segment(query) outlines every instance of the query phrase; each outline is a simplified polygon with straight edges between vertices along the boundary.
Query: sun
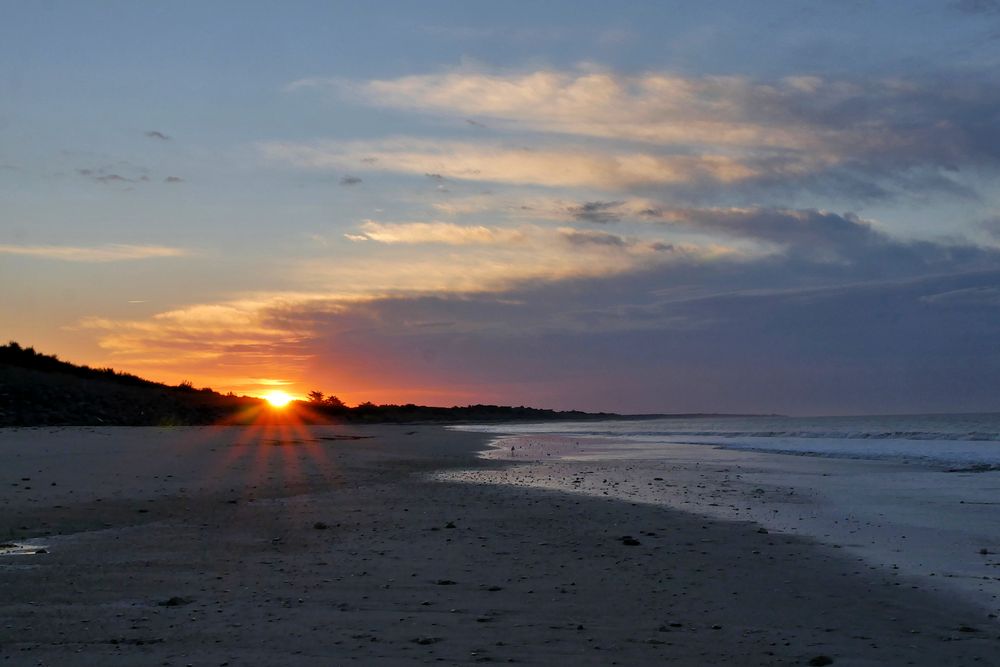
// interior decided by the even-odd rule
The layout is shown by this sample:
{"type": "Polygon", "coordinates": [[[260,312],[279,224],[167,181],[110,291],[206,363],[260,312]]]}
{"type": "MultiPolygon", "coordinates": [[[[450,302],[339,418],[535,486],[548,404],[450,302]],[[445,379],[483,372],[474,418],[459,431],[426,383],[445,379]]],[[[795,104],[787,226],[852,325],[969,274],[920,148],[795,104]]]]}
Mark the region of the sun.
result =
{"type": "Polygon", "coordinates": [[[272,407],[279,408],[285,407],[289,402],[293,400],[292,396],[280,390],[274,390],[264,395],[263,397],[272,407]]]}

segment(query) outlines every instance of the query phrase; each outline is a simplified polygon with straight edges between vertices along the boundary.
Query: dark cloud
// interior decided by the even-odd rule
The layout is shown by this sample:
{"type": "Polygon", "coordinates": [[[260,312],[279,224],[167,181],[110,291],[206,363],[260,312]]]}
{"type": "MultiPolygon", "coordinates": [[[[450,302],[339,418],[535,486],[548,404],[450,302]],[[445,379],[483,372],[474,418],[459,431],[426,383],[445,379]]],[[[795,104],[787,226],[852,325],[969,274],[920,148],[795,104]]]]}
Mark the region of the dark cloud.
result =
{"type": "Polygon", "coordinates": [[[621,237],[616,235],[598,232],[567,231],[562,233],[562,238],[571,244],[576,245],[599,245],[620,247],[624,247],[628,245],[627,241],[621,237]]]}
{"type": "MultiPolygon", "coordinates": [[[[341,377],[384,377],[398,385],[454,387],[453,403],[488,401],[557,407],[635,411],[708,411],[814,413],[871,413],[993,409],[1000,386],[1000,309],[991,301],[953,297],[928,303],[926,295],[968,292],[991,299],[1000,280],[1000,271],[856,285],[793,289],[749,289],[740,282],[752,282],[753,275],[734,271],[727,281],[728,290],[702,297],[615,303],[598,310],[573,310],[587,303],[644,297],[636,292],[622,293],[628,282],[576,281],[535,291],[520,291],[500,301],[495,297],[391,299],[337,311],[295,313],[324,332],[310,342],[317,359],[335,359],[341,377]],[[416,326],[423,322],[438,322],[434,328],[416,326]]],[[[645,276],[640,282],[648,288],[660,280],[683,280],[687,270],[645,276]]]]}
{"type": "Polygon", "coordinates": [[[442,174],[438,173],[424,173],[425,177],[435,181],[441,183],[445,182],[447,180],[442,174]]]}
{"type": "Polygon", "coordinates": [[[364,181],[359,177],[351,175],[345,175],[340,179],[339,183],[344,186],[354,186],[362,183],[364,181]]]}
{"type": "Polygon", "coordinates": [[[995,216],[980,222],[980,227],[988,233],[998,239],[1000,239],[1000,216],[995,216]]]}
{"type": "Polygon", "coordinates": [[[144,135],[146,137],[163,141],[167,141],[171,140],[171,137],[159,131],[153,130],[145,131],[144,135]]]}
{"type": "Polygon", "coordinates": [[[996,0],[957,0],[952,4],[956,9],[967,14],[976,15],[989,14],[987,15],[1000,14],[1000,1],[996,0]]]}
{"type": "Polygon", "coordinates": [[[164,180],[165,183],[172,183],[170,184],[180,183],[184,181],[184,179],[180,177],[174,176],[167,176],[164,180]]]}
{"type": "Polygon", "coordinates": [[[107,184],[114,183],[134,183],[138,181],[138,179],[127,178],[119,174],[112,173],[110,174],[106,174],[94,176],[94,180],[98,181],[98,182],[107,184]]]}
{"type": "Polygon", "coordinates": [[[100,184],[105,185],[146,183],[151,181],[149,170],[145,167],[123,160],[114,163],[96,167],[79,168],[75,170],[78,175],[100,184]]]}
{"type": "MultiPolygon", "coordinates": [[[[1000,249],[959,244],[903,241],[883,234],[856,216],[809,210],[685,211],[684,225],[708,225],[714,232],[772,243],[786,251],[754,258],[724,256],[711,261],[677,252],[668,264],[618,275],[523,285],[502,293],[384,299],[362,304],[290,307],[279,316],[320,332],[309,344],[318,359],[356,359],[351,368],[337,368],[341,376],[392,378],[393,386],[445,386],[455,388],[454,402],[490,401],[569,408],[653,411],[741,411],[809,413],[870,413],[995,409],[1000,380],[1000,249]],[[580,382],[598,376],[601,382],[580,382]]],[[[604,232],[579,231],[563,235],[568,243],[596,243],[616,247],[632,241],[604,232]]]]}
{"type": "Polygon", "coordinates": [[[577,206],[570,207],[569,212],[574,218],[578,220],[596,223],[605,223],[616,222],[620,220],[622,216],[619,210],[624,202],[620,201],[589,201],[577,206]]]}
{"type": "Polygon", "coordinates": [[[472,119],[465,119],[466,123],[471,126],[484,129],[488,128],[488,126],[482,123],[472,119]]]}
{"type": "Polygon", "coordinates": [[[953,306],[980,306],[978,305],[1000,307],[1000,284],[985,285],[948,291],[940,293],[926,295],[921,299],[925,302],[936,305],[953,306]]]}
{"type": "Polygon", "coordinates": [[[853,214],[839,214],[809,209],[800,210],[761,208],[739,209],[710,209],[681,209],[660,211],[658,218],[668,225],[680,225],[690,229],[765,242],[784,248],[791,261],[836,266],[859,271],[856,279],[937,270],[945,266],[947,270],[966,269],[990,265],[997,259],[997,251],[969,244],[945,244],[922,241],[899,240],[877,230],[869,223],[853,214]]]}

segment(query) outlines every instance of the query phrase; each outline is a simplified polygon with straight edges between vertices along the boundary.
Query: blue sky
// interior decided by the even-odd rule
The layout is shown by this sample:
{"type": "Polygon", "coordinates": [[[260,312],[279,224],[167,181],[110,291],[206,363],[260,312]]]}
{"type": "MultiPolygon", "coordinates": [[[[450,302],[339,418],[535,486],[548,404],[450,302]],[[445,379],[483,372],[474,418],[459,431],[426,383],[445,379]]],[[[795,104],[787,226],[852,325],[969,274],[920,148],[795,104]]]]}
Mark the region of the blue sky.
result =
{"type": "Polygon", "coordinates": [[[263,3],[3,2],[0,40],[0,324],[6,336],[77,361],[241,392],[324,390],[353,401],[494,402],[622,411],[743,411],[818,413],[992,410],[1000,393],[1000,214],[998,210],[1000,3],[989,0],[947,2],[829,2],[263,3]]]}

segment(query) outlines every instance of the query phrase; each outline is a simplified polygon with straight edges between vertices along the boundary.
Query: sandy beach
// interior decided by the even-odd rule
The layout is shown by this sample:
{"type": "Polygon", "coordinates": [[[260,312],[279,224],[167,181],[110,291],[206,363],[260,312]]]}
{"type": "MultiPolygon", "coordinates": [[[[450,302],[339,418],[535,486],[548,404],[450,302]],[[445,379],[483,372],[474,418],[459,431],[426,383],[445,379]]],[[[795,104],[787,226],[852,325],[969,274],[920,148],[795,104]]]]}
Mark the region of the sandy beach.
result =
{"type": "Polygon", "coordinates": [[[0,555],[0,662],[12,665],[271,665],[451,663],[753,665],[998,665],[1000,625],[978,605],[922,586],[918,580],[862,564],[856,556],[816,541],[764,529],[755,521],[716,519],[650,504],[536,488],[441,481],[439,471],[500,471],[514,464],[477,458],[489,436],[426,426],[352,426],[265,430],[240,427],[7,429],[0,431],[0,541],[40,549],[44,553],[0,555]]]}

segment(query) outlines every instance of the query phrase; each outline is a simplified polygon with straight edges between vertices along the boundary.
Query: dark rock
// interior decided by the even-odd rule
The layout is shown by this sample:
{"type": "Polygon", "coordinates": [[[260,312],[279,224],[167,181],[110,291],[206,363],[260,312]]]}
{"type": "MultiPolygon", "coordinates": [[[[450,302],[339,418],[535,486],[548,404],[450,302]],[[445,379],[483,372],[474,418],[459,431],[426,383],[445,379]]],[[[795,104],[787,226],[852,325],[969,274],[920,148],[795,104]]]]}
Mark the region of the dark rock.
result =
{"type": "Polygon", "coordinates": [[[412,640],[410,640],[414,643],[422,645],[428,645],[437,643],[443,640],[442,638],[438,637],[419,637],[412,640]]]}
{"type": "Polygon", "coordinates": [[[833,659],[828,656],[824,655],[819,655],[810,659],[808,663],[809,667],[821,667],[833,664],[833,659]]]}
{"type": "Polygon", "coordinates": [[[325,523],[320,521],[313,523],[313,528],[317,530],[324,530],[328,529],[329,526],[325,523]]]}
{"type": "Polygon", "coordinates": [[[640,542],[631,536],[626,535],[621,537],[620,539],[623,545],[632,546],[636,546],[641,544],[640,542]]]}
{"type": "Polygon", "coordinates": [[[174,596],[166,600],[156,603],[160,606],[171,607],[188,605],[194,601],[192,599],[178,596],[174,596]]]}
{"type": "Polygon", "coordinates": [[[971,633],[980,632],[977,628],[966,625],[963,625],[958,628],[958,632],[971,633]]]}
{"type": "Polygon", "coordinates": [[[447,579],[440,579],[435,582],[437,586],[438,585],[455,585],[457,582],[447,579]]]}

